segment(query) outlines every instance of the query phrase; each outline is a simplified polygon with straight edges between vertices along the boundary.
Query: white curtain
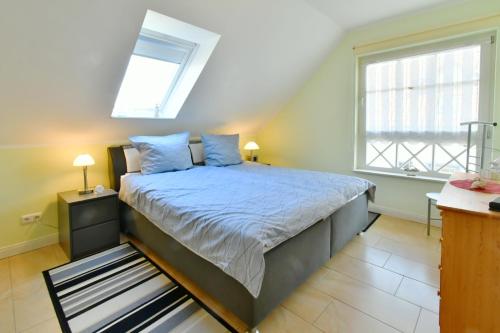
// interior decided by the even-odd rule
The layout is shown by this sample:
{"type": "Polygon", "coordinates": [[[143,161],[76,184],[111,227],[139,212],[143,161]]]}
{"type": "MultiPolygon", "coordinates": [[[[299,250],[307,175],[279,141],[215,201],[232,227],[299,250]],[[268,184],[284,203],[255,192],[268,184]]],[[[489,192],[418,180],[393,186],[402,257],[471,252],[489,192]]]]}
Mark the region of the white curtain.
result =
{"type": "Polygon", "coordinates": [[[415,141],[422,142],[460,142],[465,139],[467,127],[459,124],[465,121],[477,121],[479,112],[479,93],[481,54],[481,44],[464,47],[370,64],[366,66],[365,96],[366,110],[366,131],[367,139],[380,139],[401,142],[415,141]]]}

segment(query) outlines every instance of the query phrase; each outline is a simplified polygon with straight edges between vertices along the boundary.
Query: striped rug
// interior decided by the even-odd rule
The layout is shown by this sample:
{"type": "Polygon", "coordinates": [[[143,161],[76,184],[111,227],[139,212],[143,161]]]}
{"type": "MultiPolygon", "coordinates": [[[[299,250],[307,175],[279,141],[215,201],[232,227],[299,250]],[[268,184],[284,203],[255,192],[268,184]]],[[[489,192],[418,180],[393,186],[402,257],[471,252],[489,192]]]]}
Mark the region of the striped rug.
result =
{"type": "Polygon", "coordinates": [[[130,243],[125,243],[97,254],[42,272],[63,332],[208,332],[235,332],[231,327],[170,277],[147,257],[130,243]]]}

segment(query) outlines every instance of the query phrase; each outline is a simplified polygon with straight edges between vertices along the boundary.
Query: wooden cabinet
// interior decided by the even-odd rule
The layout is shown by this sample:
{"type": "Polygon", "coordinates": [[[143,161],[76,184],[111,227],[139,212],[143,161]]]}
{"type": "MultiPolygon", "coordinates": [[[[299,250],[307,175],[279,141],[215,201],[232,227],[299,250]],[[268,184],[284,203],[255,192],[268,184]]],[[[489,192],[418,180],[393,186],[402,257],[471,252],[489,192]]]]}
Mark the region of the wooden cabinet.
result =
{"type": "MultiPolygon", "coordinates": [[[[443,223],[441,243],[441,273],[440,292],[440,325],[442,333],[453,333],[468,332],[473,333],[500,332],[500,213],[489,211],[488,203],[500,195],[479,193],[457,188],[447,182],[436,205],[441,211],[443,223]]],[[[451,179],[470,177],[472,175],[456,174],[451,179]]]]}
{"type": "Polygon", "coordinates": [[[118,198],[117,193],[113,190],[106,190],[101,194],[90,193],[92,194],[79,195],[77,191],[72,191],[60,193],[58,195],[59,231],[60,229],[59,237],[61,245],[70,259],[73,260],[84,256],[119,244],[118,198]]]}

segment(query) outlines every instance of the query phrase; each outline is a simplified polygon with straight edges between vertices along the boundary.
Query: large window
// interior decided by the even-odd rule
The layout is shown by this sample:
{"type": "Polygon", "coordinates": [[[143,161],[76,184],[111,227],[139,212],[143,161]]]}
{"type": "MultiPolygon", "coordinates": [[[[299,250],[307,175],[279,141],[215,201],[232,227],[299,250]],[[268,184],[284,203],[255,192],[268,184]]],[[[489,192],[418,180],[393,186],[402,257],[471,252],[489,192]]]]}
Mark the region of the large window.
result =
{"type": "MultiPolygon", "coordinates": [[[[422,46],[359,57],[358,66],[358,115],[356,168],[360,169],[400,174],[414,172],[409,170],[418,170],[419,175],[433,177],[444,177],[453,172],[465,170],[467,130],[461,123],[471,121],[491,121],[491,104],[494,55],[494,36],[489,33],[422,46]]],[[[477,138],[480,134],[477,127],[473,127],[473,137],[471,151],[471,156],[478,156],[477,138]]]]}

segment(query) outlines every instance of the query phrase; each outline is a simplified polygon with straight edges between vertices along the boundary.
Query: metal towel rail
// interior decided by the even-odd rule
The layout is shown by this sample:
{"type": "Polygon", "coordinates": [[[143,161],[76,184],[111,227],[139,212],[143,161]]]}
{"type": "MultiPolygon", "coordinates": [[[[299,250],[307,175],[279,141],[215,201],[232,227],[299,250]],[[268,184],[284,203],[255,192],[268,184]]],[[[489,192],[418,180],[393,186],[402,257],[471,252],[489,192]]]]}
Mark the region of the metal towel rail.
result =
{"type": "MultiPolygon", "coordinates": [[[[472,164],[479,167],[479,169],[483,169],[484,165],[484,157],[486,145],[486,137],[487,131],[486,131],[488,127],[496,127],[498,123],[494,122],[490,122],[473,121],[469,122],[463,122],[459,124],[462,126],[468,125],[467,143],[466,158],[466,172],[468,173],[470,170],[469,165],[472,164]],[[481,155],[479,156],[470,156],[472,128],[473,125],[477,125],[478,127],[482,127],[481,155]],[[476,159],[476,163],[471,163],[469,159],[472,157],[479,159],[479,165],[476,159]]],[[[476,151],[477,154],[477,148],[476,151]]]]}

